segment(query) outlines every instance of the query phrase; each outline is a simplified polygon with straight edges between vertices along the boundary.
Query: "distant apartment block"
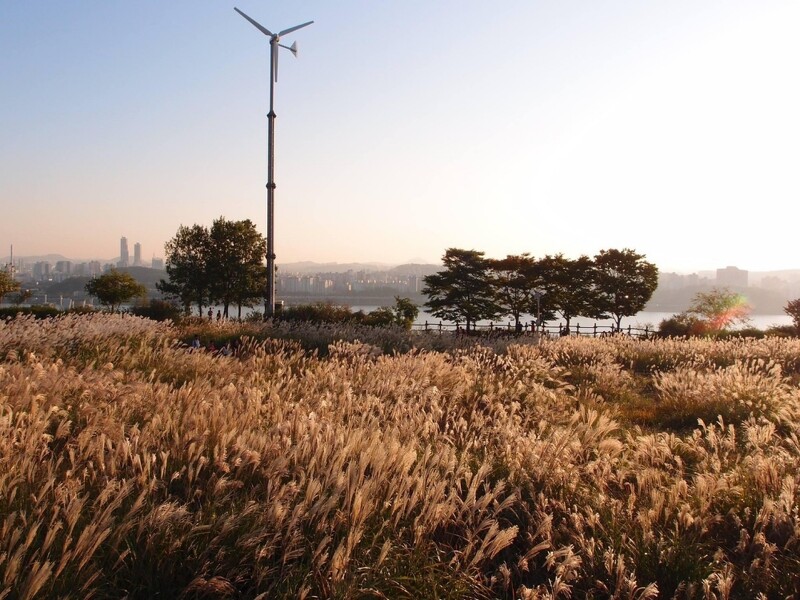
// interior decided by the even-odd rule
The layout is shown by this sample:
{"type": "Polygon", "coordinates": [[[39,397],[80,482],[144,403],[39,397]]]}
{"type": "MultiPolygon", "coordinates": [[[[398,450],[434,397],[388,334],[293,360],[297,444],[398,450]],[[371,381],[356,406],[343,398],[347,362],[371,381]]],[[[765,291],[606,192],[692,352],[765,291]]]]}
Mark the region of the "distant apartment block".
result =
{"type": "Polygon", "coordinates": [[[86,270],[86,276],[93,277],[100,275],[102,271],[102,264],[98,261],[91,261],[87,263],[86,270]]]}
{"type": "Polygon", "coordinates": [[[134,245],[134,253],[133,266],[142,266],[141,251],[141,244],[137,241],[134,245]]]}
{"type": "Polygon", "coordinates": [[[72,265],[71,261],[57,261],[54,269],[52,274],[54,279],[57,281],[62,281],[72,276],[72,265]]]}
{"type": "Polygon", "coordinates": [[[161,258],[157,258],[153,257],[151,263],[151,268],[155,269],[159,269],[163,270],[164,268],[164,260],[161,258]]]}
{"type": "Polygon", "coordinates": [[[658,288],[669,290],[675,290],[684,288],[687,285],[685,276],[675,273],[659,273],[658,284],[658,288]]]}
{"type": "Polygon", "coordinates": [[[50,279],[51,273],[51,266],[49,262],[43,261],[38,261],[33,266],[33,278],[38,281],[45,281],[50,279]]]}
{"type": "Polygon", "coordinates": [[[383,272],[372,273],[347,271],[342,273],[319,273],[312,275],[293,275],[287,274],[279,275],[277,282],[277,289],[279,294],[321,296],[333,294],[349,295],[354,294],[367,294],[371,293],[382,294],[389,292],[404,294],[418,294],[422,286],[422,279],[414,275],[405,275],[399,276],[383,272]]]}
{"type": "Polygon", "coordinates": [[[91,261],[89,262],[83,262],[72,265],[71,274],[74,277],[95,277],[101,273],[101,264],[97,261],[91,261]]]}
{"type": "Polygon", "coordinates": [[[72,265],[71,261],[57,261],[55,265],[55,272],[61,275],[68,276],[72,273],[72,265]]]}
{"type": "Polygon", "coordinates": [[[738,288],[746,288],[748,285],[748,271],[739,269],[733,266],[727,266],[729,267],[717,269],[716,274],[716,284],[719,286],[738,288]]]}

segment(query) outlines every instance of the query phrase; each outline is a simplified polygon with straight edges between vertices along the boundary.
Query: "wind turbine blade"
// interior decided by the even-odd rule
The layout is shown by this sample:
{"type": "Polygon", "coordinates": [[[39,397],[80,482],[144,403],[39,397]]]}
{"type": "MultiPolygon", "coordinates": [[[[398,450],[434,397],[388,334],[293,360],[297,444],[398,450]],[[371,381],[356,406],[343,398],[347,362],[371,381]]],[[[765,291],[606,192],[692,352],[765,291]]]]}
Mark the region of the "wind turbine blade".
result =
{"type": "Polygon", "coordinates": [[[284,30],[279,32],[278,35],[279,37],[307,26],[314,23],[314,21],[310,21],[284,30]]]}
{"type": "Polygon", "coordinates": [[[238,8],[234,7],[234,10],[238,13],[258,29],[267,36],[272,37],[273,34],[266,28],[261,25],[256,21],[238,9],[238,8]]]}

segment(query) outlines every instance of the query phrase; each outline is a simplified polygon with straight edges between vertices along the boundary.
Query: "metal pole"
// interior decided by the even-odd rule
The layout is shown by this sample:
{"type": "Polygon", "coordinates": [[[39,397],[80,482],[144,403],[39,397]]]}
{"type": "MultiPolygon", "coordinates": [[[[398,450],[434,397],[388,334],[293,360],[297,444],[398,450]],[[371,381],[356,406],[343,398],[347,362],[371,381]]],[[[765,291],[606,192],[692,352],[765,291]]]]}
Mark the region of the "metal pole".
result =
{"type": "Polygon", "coordinates": [[[274,53],[278,52],[278,41],[273,37],[270,42],[270,89],[268,121],[268,168],[267,199],[267,287],[265,297],[265,319],[274,316],[275,300],[275,260],[276,256],[274,250],[274,191],[276,186],[274,182],[274,124],[276,115],[273,109],[274,93],[274,53]]]}

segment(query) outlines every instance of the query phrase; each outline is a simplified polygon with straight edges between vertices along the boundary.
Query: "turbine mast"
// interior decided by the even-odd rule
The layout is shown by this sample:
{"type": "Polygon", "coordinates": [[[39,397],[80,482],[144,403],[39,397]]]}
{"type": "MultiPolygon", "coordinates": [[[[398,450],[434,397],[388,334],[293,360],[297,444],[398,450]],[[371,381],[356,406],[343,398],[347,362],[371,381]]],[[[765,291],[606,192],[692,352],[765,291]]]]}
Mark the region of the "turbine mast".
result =
{"type": "Polygon", "coordinates": [[[274,83],[277,82],[278,56],[280,47],[287,48],[296,56],[297,50],[295,42],[290,48],[279,43],[282,36],[314,23],[311,21],[274,33],[257,22],[235,7],[233,9],[270,39],[270,78],[268,124],[268,153],[267,194],[267,249],[266,253],[267,269],[267,288],[265,292],[265,319],[274,316],[276,303],[275,282],[274,212],[274,193],[276,186],[274,179],[274,124],[276,116],[274,109],[274,83]]]}

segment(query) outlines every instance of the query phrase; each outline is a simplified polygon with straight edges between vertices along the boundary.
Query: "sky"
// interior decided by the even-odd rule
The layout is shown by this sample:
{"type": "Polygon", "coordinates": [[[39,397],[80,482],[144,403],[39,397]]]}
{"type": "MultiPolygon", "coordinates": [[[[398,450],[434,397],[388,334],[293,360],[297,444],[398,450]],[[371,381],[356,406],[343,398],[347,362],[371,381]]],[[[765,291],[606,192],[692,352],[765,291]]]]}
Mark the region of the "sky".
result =
{"type": "Polygon", "coordinates": [[[13,244],[15,256],[59,253],[74,259],[117,257],[120,236],[142,244],[143,258],[164,257],[164,245],[182,225],[210,225],[215,218],[250,219],[265,234],[269,39],[236,13],[234,5],[274,32],[311,20],[314,24],[282,38],[282,43],[298,42],[298,58],[282,50],[275,92],[275,249],[278,262],[437,262],[449,247],[477,249],[494,258],[527,252],[536,257],[560,253],[572,258],[610,248],[632,248],[665,271],[688,272],[730,266],[756,271],[800,268],[796,229],[800,207],[800,3],[795,0],[571,0],[486,2],[473,0],[212,1],[0,0],[0,256],[13,244]]]}

